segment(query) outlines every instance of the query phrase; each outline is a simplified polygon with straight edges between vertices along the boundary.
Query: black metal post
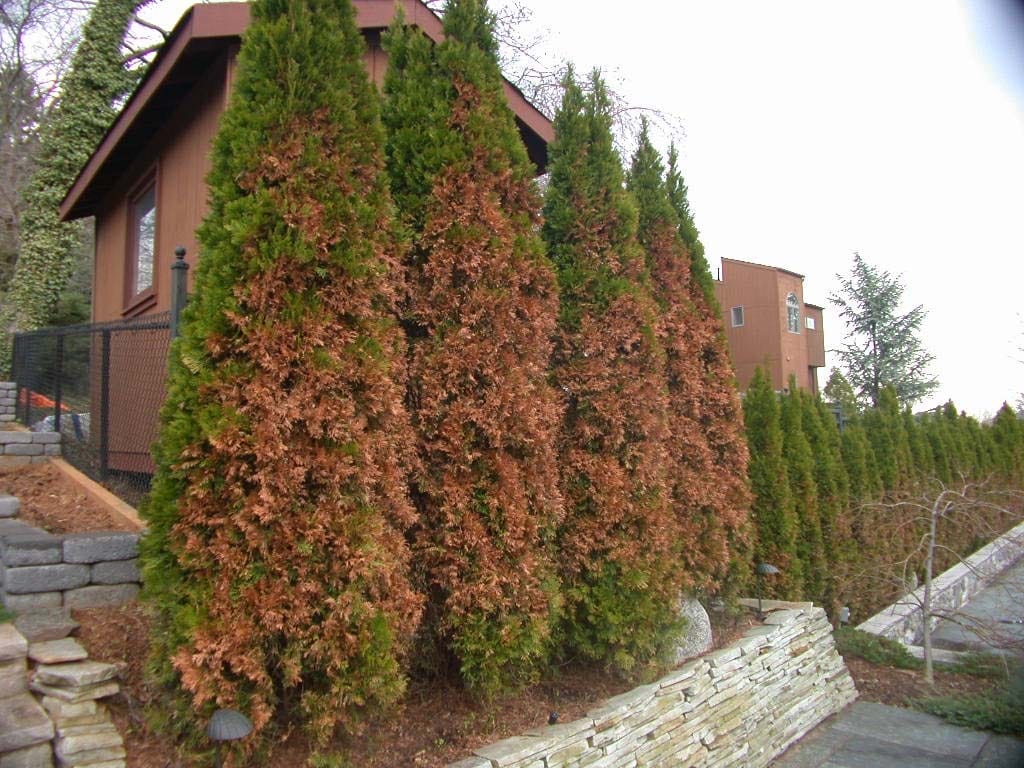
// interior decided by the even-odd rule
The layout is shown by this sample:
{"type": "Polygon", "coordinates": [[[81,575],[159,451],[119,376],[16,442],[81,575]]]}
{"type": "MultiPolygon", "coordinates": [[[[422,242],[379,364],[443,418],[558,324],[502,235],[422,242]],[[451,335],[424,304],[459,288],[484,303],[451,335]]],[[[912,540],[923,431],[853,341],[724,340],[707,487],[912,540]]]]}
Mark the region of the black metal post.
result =
{"type": "Polygon", "coordinates": [[[100,412],[99,459],[100,463],[99,470],[100,479],[104,480],[108,478],[109,467],[109,387],[111,331],[105,328],[102,333],[100,384],[100,412]]]}
{"type": "Polygon", "coordinates": [[[54,431],[60,434],[61,428],[62,394],[63,363],[64,353],[64,333],[58,333],[56,341],[55,380],[54,385],[54,431]]]}
{"type": "Polygon", "coordinates": [[[182,246],[178,246],[175,250],[176,259],[171,266],[172,276],[171,285],[170,330],[172,339],[178,338],[180,326],[180,317],[187,301],[187,278],[189,266],[185,261],[186,249],[182,246]]]}

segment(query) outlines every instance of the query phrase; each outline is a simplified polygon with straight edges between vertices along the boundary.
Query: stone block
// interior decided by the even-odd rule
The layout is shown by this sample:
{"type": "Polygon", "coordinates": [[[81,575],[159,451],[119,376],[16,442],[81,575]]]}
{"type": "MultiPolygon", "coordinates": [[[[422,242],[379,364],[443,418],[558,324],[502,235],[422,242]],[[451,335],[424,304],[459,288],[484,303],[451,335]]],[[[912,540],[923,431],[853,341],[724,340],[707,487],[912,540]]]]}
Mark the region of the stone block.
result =
{"type": "Polygon", "coordinates": [[[116,665],[97,661],[86,660],[74,662],[39,665],[35,671],[34,680],[48,685],[69,688],[79,688],[102,683],[115,678],[118,673],[116,665]]]}
{"type": "Polygon", "coordinates": [[[90,564],[105,561],[128,560],[137,557],[139,535],[135,533],[115,532],[101,532],[70,534],[64,537],[64,563],[86,563],[90,564]]]}
{"type": "Polygon", "coordinates": [[[33,434],[33,443],[38,444],[46,445],[59,444],[61,441],[61,434],[57,432],[37,432],[33,434]]]}
{"type": "Polygon", "coordinates": [[[53,751],[50,743],[46,742],[0,755],[0,768],[53,768],[53,751]]]}
{"type": "Polygon", "coordinates": [[[7,446],[17,444],[30,444],[33,440],[33,433],[25,431],[4,431],[0,433],[0,445],[7,446]]]}
{"type": "Polygon", "coordinates": [[[5,539],[9,536],[14,535],[37,534],[41,534],[45,532],[20,520],[14,519],[0,519],[0,539],[5,539]]]}
{"type": "Polygon", "coordinates": [[[54,445],[44,445],[45,451],[44,455],[48,457],[58,457],[62,455],[62,450],[60,444],[54,445]]]}
{"type": "Polygon", "coordinates": [[[16,516],[20,509],[20,500],[13,496],[5,494],[0,496],[0,518],[10,518],[16,516]]]}
{"type": "Polygon", "coordinates": [[[4,623],[0,623],[0,662],[23,659],[27,656],[28,648],[28,642],[24,635],[19,631],[14,624],[8,622],[4,623]]]}
{"type": "Polygon", "coordinates": [[[25,594],[7,594],[6,591],[0,590],[0,596],[6,608],[18,614],[32,613],[61,607],[63,599],[63,593],[59,591],[25,594]]]}
{"type": "Polygon", "coordinates": [[[89,700],[72,704],[56,697],[44,696],[42,700],[43,707],[55,721],[62,722],[71,719],[95,716],[99,714],[106,715],[104,707],[93,700],[89,700]]]}
{"type": "Polygon", "coordinates": [[[28,667],[25,659],[16,659],[0,662],[0,700],[27,691],[28,683],[28,667]]]}
{"type": "Polygon", "coordinates": [[[62,540],[58,537],[43,531],[5,536],[0,546],[0,557],[7,567],[18,567],[32,565],[42,565],[60,563],[62,559],[62,540]]]}
{"type": "Polygon", "coordinates": [[[137,583],[142,581],[137,558],[130,560],[112,561],[96,563],[92,566],[91,583],[95,584],[108,585],[130,583],[137,583]]]}
{"type": "Polygon", "coordinates": [[[4,454],[10,456],[40,456],[44,454],[44,446],[39,444],[31,443],[25,443],[21,444],[9,444],[4,447],[4,454]]]}
{"type": "Polygon", "coordinates": [[[54,726],[47,714],[32,695],[27,692],[5,699],[4,706],[0,708],[0,753],[15,751],[51,740],[54,734],[54,726]]]}
{"type": "Polygon", "coordinates": [[[60,639],[66,637],[79,627],[78,623],[71,618],[69,611],[65,608],[54,608],[36,612],[18,615],[14,624],[29,643],[60,639]]]}
{"type": "Polygon", "coordinates": [[[138,584],[117,584],[115,585],[92,585],[70,590],[64,593],[64,606],[70,608],[85,608],[106,607],[120,605],[134,601],[138,598],[140,589],[138,584]]]}
{"type": "Polygon", "coordinates": [[[69,703],[77,703],[104,698],[117,694],[120,690],[119,684],[113,681],[101,683],[81,688],[64,688],[43,683],[33,679],[29,686],[31,690],[43,695],[60,699],[69,703]]]}
{"type": "Polygon", "coordinates": [[[455,763],[450,764],[445,768],[491,768],[493,763],[489,760],[475,756],[471,756],[455,763]]]}
{"type": "Polygon", "coordinates": [[[59,664],[84,660],[88,658],[88,652],[78,641],[72,638],[64,638],[62,639],[29,644],[28,657],[39,664],[59,664]]]}
{"type": "Polygon", "coordinates": [[[11,422],[15,421],[16,417],[14,413],[2,413],[0,416],[0,422],[11,422]]]}
{"type": "Polygon", "coordinates": [[[10,594],[23,594],[68,590],[87,585],[91,575],[89,566],[82,564],[62,563],[60,564],[6,568],[4,575],[4,590],[10,594]]]}
{"type": "Polygon", "coordinates": [[[120,734],[115,729],[111,732],[59,738],[55,739],[54,750],[59,761],[72,765],[85,765],[106,760],[123,759],[126,755],[120,734]]]}

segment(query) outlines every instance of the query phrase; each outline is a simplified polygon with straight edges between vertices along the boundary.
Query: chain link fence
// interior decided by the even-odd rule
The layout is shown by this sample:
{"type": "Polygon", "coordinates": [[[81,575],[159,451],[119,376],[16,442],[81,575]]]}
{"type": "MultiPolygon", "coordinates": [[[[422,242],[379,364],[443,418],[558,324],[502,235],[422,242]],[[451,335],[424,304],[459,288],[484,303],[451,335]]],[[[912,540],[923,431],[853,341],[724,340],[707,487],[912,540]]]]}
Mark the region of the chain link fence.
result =
{"type": "Polygon", "coordinates": [[[61,433],[64,459],[136,507],[148,488],[155,468],[149,451],[158,434],[158,412],[164,400],[171,327],[171,313],[149,315],[133,320],[42,329],[14,335],[12,377],[17,385],[17,420],[34,431],[57,431],[61,433]]]}

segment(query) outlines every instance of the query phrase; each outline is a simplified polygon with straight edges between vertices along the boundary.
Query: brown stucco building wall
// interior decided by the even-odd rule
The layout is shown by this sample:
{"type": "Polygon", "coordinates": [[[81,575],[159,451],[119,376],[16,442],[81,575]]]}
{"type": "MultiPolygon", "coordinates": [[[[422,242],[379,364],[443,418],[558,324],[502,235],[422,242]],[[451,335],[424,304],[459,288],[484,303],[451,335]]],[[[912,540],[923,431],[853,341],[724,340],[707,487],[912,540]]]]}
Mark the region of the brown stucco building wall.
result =
{"type": "Polygon", "coordinates": [[[716,296],[722,311],[723,322],[740,390],[745,390],[759,365],[767,372],[775,390],[788,389],[790,376],[794,376],[799,387],[818,394],[817,369],[825,364],[824,339],[821,307],[804,302],[802,275],[780,268],[723,258],[720,279],[715,282],[716,296]],[[795,333],[790,329],[787,296],[795,294],[799,315],[795,333]]]}

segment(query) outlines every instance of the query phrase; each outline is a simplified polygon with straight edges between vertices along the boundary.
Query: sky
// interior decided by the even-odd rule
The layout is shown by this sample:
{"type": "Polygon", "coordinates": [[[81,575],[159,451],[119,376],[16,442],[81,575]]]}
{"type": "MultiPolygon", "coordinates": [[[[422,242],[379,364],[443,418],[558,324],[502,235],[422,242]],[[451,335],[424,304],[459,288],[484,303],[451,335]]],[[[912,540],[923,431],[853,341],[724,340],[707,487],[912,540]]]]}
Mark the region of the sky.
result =
{"type": "MultiPolygon", "coordinates": [[[[1024,223],[1024,10],[1007,0],[782,0],[770,3],[747,0],[521,0],[533,15],[526,36],[539,35],[539,51],[549,58],[572,61],[581,73],[598,66],[627,102],[671,114],[675,128],[656,137],[663,148],[675,139],[693,213],[714,274],[723,257],[767,264],[804,274],[804,301],[825,306],[826,349],[840,345],[845,329],[827,302],[838,286],[837,273],[849,273],[855,250],[869,263],[903,277],[906,309],[922,304],[929,313],[921,332],[941,388],[918,409],[953,400],[961,410],[982,418],[1024,391],[1024,223]]],[[[171,26],[187,2],[160,0],[142,15],[171,26]]],[[[818,374],[824,385],[829,368],[818,374]]]]}

